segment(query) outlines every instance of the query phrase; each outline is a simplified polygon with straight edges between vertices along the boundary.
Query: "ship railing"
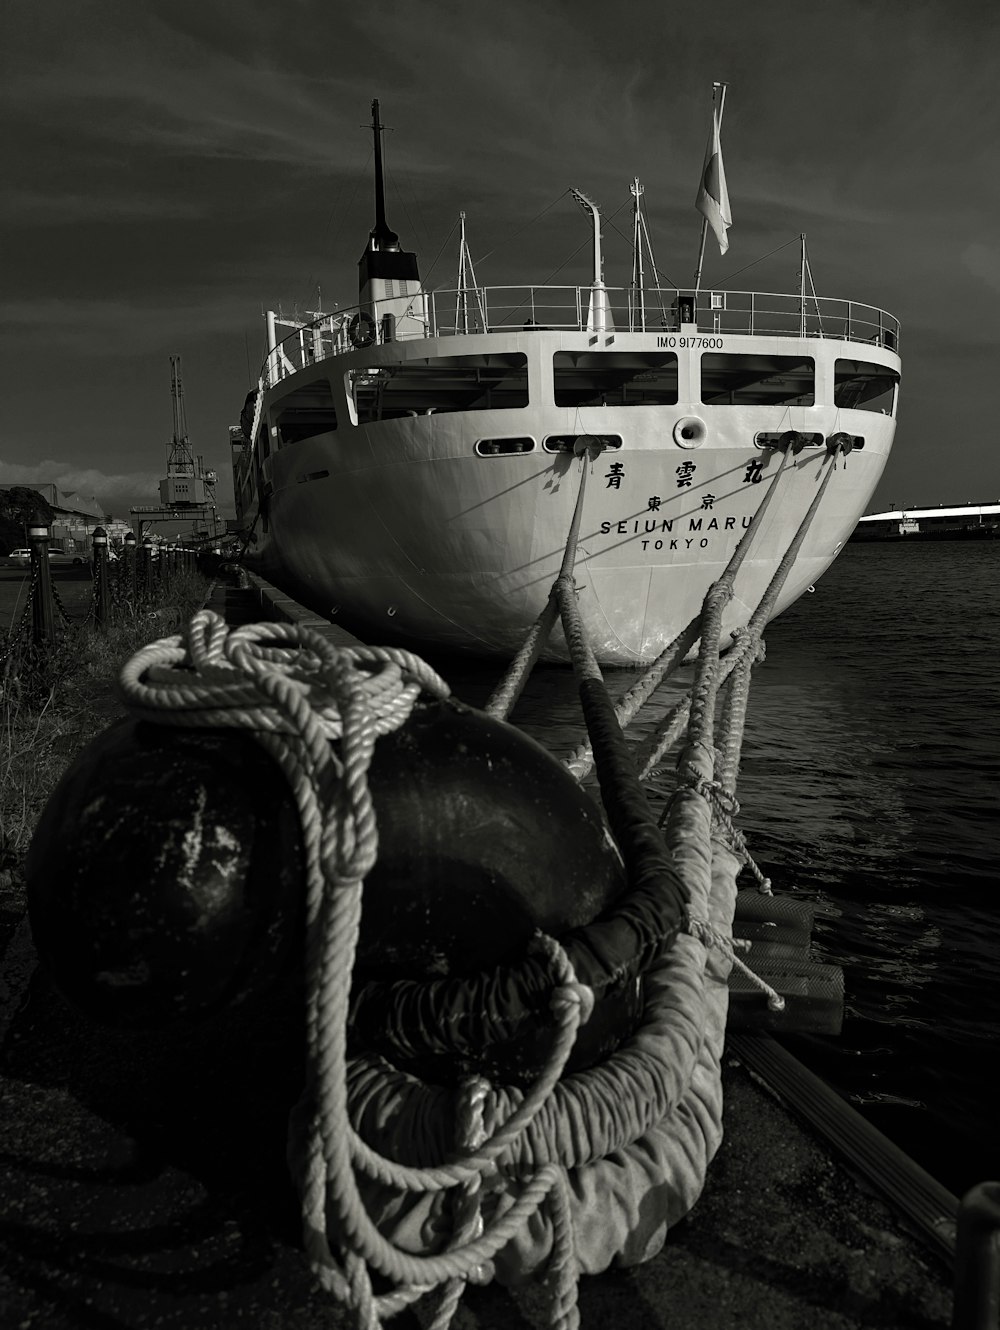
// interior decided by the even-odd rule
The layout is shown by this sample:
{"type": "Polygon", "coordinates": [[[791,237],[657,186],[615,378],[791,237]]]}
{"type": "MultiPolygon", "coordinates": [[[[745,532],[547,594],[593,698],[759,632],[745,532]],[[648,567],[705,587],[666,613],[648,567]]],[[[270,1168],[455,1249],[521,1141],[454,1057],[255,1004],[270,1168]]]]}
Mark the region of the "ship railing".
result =
{"type": "Polygon", "coordinates": [[[262,371],[267,385],[320,361],[368,347],[420,339],[544,330],[575,332],[612,331],[654,334],[667,338],[695,333],[699,338],[731,335],[834,339],[866,343],[897,351],[899,342],[899,320],[875,306],[841,299],[768,292],[704,290],[694,294],[677,288],[593,288],[589,286],[553,286],[548,284],[439,290],[394,297],[319,315],[307,321],[272,313],[267,318],[275,334],[262,371]],[[292,329],[278,341],[278,327],[292,329]]]}
{"type": "Polygon", "coordinates": [[[768,292],[746,292],[725,290],[700,292],[697,299],[696,318],[699,332],[764,336],[827,338],[872,344],[896,351],[899,344],[899,321],[885,311],[868,304],[835,298],[768,292]]]}

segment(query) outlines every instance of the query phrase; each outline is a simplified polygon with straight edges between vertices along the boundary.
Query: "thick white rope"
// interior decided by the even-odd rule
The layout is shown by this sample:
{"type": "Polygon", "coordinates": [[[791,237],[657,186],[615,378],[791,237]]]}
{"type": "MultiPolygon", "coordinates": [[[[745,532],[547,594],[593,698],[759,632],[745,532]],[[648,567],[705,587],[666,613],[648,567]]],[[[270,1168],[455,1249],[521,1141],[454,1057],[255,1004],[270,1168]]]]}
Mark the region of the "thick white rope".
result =
{"type": "MultiPolygon", "coordinates": [[[[124,667],[119,678],[124,699],[138,717],[186,727],[230,727],[248,730],[279,763],[291,785],[301,818],[307,873],[307,1029],[311,1079],[303,1107],[308,1122],[301,1185],[306,1250],[319,1281],[350,1306],[367,1328],[436,1284],[473,1279],[551,1194],[558,1213],[563,1212],[563,1170],[556,1164],[543,1165],[526,1183],[511,1208],[485,1232],[477,1224],[461,1243],[436,1256],[413,1257],[384,1238],[367,1215],[355,1171],[409,1191],[475,1186],[500,1154],[523,1133],[551,1095],[571,1051],[578,1028],[593,1008],[593,993],[577,983],[565,951],[551,938],[536,939],[555,977],[552,1003],[559,1027],[546,1066],[517,1109],[485,1140],[477,1138],[470,1156],[436,1168],[407,1168],[378,1155],[353,1130],[347,1110],[347,1016],[352,970],[360,923],[363,880],[377,857],[377,829],[366,777],[376,738],[403,725],[422,689],[442,699],[450,691],[437,674],[411,653],[381,648],[337,649],[311,628],[267,622],[231,630],[219,616],[205,609],[194,616],[185,633],[143,647],[124,667]],[[376,1298],[372,1288],[372,1268],[399,1286],[394,1292],[376,1298]]],[[[560,1241],[556,1255],[557,1276],[562,1290],[557,1324],[567,1330],[577,1324],[572,1246],[560,1241]]]]}

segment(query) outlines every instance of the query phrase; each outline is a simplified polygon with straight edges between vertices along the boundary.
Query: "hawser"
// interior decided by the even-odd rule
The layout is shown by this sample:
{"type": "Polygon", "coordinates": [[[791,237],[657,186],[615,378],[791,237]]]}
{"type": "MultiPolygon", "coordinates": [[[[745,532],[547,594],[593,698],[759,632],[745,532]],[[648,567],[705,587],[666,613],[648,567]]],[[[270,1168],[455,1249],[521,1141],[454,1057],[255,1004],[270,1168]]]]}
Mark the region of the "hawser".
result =
{"type": "MultiPolygon", "coordinates": [[[[839,1029],[843,977],[808,959],[801,918],[759,907],[770,891],[734,823],[736,783],[751,671],[763,652],[762,633],[838,467],[834,455],[769,587],[725,657],[720,653],[723,613],[792,458],[780,469],[705,606],[615,705],[585,633],[574,567],[575,521],[546,605],[481,713],[454,700],[445,681],[419,657],[403,649],[337,645],[314,626],[265,622],[232,629],[211,609],[199,611],[182,634],[147,645],[124,666],[119,683],[131,715],[85,750],[62,778],[35,832],[26,871],[31,927],[42,963],[66,998],[97,1021],[141,1029],[208,1021],[235,1004],[286,1023],[290,1040],[305,1037],[304,1088],[289,1117],[289,1161],[301,1196],[303,1247],[316,1278],[370,1328],[437,1288],[436,1326],[447,1327],[468,1281],[515,1285],[544,1274],[553,1292],[552,1325],[576,1327],[578,1276],[650,1260],[698,1198],[722,1135],[722,1058],[734,967],[752,985],[757,1025],[786,1007],[781,991],[736,956],[737,874],[746,866],[758,879],[743,935],[766,959],[777,952],[811,1029],[839,1029]],[[562,763],[511,725],[509,716],[558,619],[572,656],[587,739],[562,763]],[[695,648],[697,659],[689,697],[666,712],[645,748],[629,748],[622,729],[695,648]],[[642,780],[676,754],[675,788],[658,821],[642,780]],[[818,1024],[812,998],[822,986],[834,999],[818,1024]],[[580,785],[595,769],[602,802],[580,785]]],[[[577,518],[585,499],[590,463],[577,457],[577,518]]]]}
{"type": "MultiPolygon", "coordinates": [[[[882,474],[893,441],[900,373],[898,321],[872,305],[816,296],[802,238],[800,291],[790,294],[701,288],[702,256],[690,290],[660,285],[638,181],[633,181],[634,253],[631,280],[621,288],[605,285],[601,209],[579,190],[570,191],[592,224],[593,272],[589,286],[478,285],[462,222],[458,284],[452,289],[425,289],[413,254],[386,223],[379,105],[371,104],[375,160],[375,222],[360,260],[358,300],[301,321],[267,313],[267,358],[231,437],[237,510],[252,567],[326,618],[338,616],[373,640],[509,657],[542,608],[559,564],[576,494],[567,480],[574,454],[586,449],[595,474],[581,519],[577,564],[586,632],[602,665],[650,662],[691,618],[730,557],[784,453],[796,461],[726,612],[725,632],[744,626],[808,504],[828,452],[850,453],[775,607],[777,614],[819,578],[848,538],[882,474]]],[[[701,256],[710,227],[726,252],[730,211],[719,139],[725,88],[719,85],[698,205],[703,216],[701,256]]],[[[559,628],[545,650],[548,659],[570,658],[559,628]]]]}

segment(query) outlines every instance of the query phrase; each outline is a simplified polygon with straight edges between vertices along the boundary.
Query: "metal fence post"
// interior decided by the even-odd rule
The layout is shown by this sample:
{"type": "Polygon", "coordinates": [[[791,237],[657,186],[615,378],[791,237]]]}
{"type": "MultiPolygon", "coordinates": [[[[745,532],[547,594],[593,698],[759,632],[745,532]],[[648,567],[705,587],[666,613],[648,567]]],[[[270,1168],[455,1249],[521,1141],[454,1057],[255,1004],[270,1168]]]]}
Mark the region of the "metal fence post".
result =
{"type": "Polygon", "coordinates": [[[28,538],[31,551],[31,563],[33,640],[35,644],[53,643],[55,635],[54,598],[48,554],[49,530],[44,518],[38,513],[28,528],[28,538]]]}
{"type": "Polygon", "coordinates": [[[141,590],[147,599],[151,596],[153,588],[153,576],[152,553],[153,547],[151,538],[148,536],[143,539],[141,550],[141,590]]]}
{"type": "Polygon", "coordinates": [[[103,527],[99,526],[94,529],[92,537],[93,550],[94,607],[96,624],[101,627],[106,626],[110,616],[110,603],[108,541],[107,533],[103,527]]]}
{"type": "Polygon", "coordinates": [[[137,583],[137,561],[136,538],[133,532],[127,531],[123,540],[123,562],[120,583],[126,597],[134,600],[137,583]]]}
{"type": "Polygon", "coordinates": [[[963,1197],[958,1213],[955,1264],[955,1283],[952,1330],[995,1330],[1000,1323],[1000,1182],[985,1182],[975,1186],[963,1197]]]}

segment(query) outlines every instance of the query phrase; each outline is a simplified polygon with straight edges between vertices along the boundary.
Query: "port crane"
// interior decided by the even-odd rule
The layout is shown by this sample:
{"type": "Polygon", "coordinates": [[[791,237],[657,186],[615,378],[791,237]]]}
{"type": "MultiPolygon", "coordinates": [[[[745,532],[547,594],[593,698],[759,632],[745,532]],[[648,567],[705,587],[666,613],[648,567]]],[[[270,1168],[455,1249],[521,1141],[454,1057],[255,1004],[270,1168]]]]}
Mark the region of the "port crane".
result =
{"type": "Polygon", "coordinates": [[[218,532],[218,519],[215,490],[218,478],[216,472],[205,468],[203,458],[193,454],[187,426],[180,355],[171,355],[170,360],[171,370],[172,438],[167,447],[166,475],[159,482],[160,506],[136,506],[130,510],[133,528],[139,541],[154,522],[193,520],[195,524],[204,519],[208,527],[208,539],[214,539],[218,532]]]}

